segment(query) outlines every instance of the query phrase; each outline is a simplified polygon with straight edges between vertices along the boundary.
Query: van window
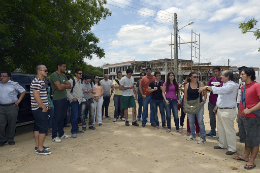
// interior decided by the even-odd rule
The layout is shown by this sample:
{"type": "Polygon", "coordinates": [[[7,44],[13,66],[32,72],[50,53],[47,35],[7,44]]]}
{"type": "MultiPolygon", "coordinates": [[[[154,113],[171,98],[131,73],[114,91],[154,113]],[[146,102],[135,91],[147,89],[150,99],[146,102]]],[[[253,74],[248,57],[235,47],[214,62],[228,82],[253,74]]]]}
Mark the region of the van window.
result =
{"type": "Polygon", "coordinates": [[[18,82],[23,88],[27,90],[26,87],[26,85],[30,85],[30,82],[29,77],[20,75],[12,75],[11,77],[14,82],[18,82]]]}

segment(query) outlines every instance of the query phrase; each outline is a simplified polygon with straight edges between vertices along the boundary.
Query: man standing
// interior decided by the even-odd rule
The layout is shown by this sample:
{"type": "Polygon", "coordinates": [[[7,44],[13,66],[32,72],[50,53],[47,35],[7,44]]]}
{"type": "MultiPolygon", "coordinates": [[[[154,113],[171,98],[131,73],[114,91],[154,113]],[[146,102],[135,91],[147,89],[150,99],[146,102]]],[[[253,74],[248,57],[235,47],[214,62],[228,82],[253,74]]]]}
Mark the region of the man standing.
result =
{"type": "Polygon", "coordinates": [[[156,126],[153,115],[153,110],[151,105],[151,101],[152,93],[148,93],[147,90],[149,86],[150,83],[155,80],[155,77],[151,75],[152,71],[150,67],[146,68],[146,73],[147,75],[143,77],[141,81],[139,86],[139,90],[142,95],[143,101],[143,114],[142,121],[142,125],[144,128],[147,122],[148,112],[148,105],[150,102],[150,122],[153,127],[155,127],[156,126]]]}
{"type": "Polygon", "coordinates": [[[140,79],[138,80],[136,85],[137,89],[138,105],[139,103],[138,114],[137,121],[141,121],[142,110],[143,106],[143,98],[141,93],[140,92],[139,87],[141,80],[146,74],[147,73],[141,72],[140,75],[140,79]]]}
{"type": "Polygon", "coordinates": [[[64,120],[66,116],[67,108],[67,94],[66,89],[71,89],[71,85],[67,79],[66,75],[64,74],[66,69],[66,65],[64,62],[60,61],[57,64],[57,71],[53,72],[50,77],[50,80],[53,97],[54,111],[53,123],[52,128],[52,138],[53,142],[62,142],[60,138],[69,138],[70,136],[65,134],[63,128],[64,124],[64,120]],[[59,134],[59,138],[57,135],[57,130],[59,134]]]}
{"type": "Polygon", "coordinates": [[[44,65],[40,65],[36,66],[36,71],[37,75],[32,82],[30,87],[31,103],[31,107],[35,120],[34,124],[34,128],[35,148],[36,154],[47,155],[51,154],[50,150],[49,152],[50,147],[44,147],[43,144],[46,134],[48,131],[48,110],[50,107],[49,108],[47,89],[45,85],[44,77],[46,77],[48,72],[46,66],[44,65]]]}
{"type": "Polygon", "coordinates": [[[104,74],[104,79],[99,82],[103,85],[104,93],[102,109],[102,118],[104,115],[104,108],[105,110],[105,116],[106,118],[110,118],[110,116],[108,114],[108,109],[110,101],[110,98],[113,92],[113,88],[111,89],[112,85],[113,86],[113,82],[107,78],[109,78],[109,77],[107,73],[104,74]],[[111,93],[110,91],[111,90],[111,93]]]}
{"type": "Polygon", "coordinates": [[[219,145],[214,147],[214,149],[223,149],[228,147],[228,151],[225,153],[228,155],[232,155],[237,152],[236,151],[236,142],[237,144],[236,136],[236,132],[234,128],[234,121],[236,117],[236,104],[237,88],[237,84],[231,80],[233,80],[233,72],[228,70],[222,72],[221,80],[223,83],[223,87],[209,86],[200,87],[199,92],[206,90],[213,92],[213,94],[218,94],[216,105],[213,111],[215,114],[217,109],[218,109],[218,120],[217,127],[219,135],[219,145]]]}
{"type": "Polygon", "coordinates": [[[84,95],[83,95],[81,79],[82,77],[82,70],[78,68],[76,68],[75,71],[75,77],[69,80],[69,82],[71,85],[72,86],[71,89],[67,89],[67,95],[69,102],[70,100],[71,108],[71,123],[72,127],[71,131],[72,135],[70,136],[73,138],[77,138],[77,133],[84,133],[84,130],[79,130],[78,125],[78,118],[82,117],[81,116],[82,103],[81,105],[81,103],[83,99],[84,95]]]}
{"type": "Polygon", "coordinates": [[[136,120],[136,102],[135,104],[136,94],[134,84],[134,79],[132,76],[133,72],[134,71],[130,68],[126,70],[126,76],[122,78],[119,89],[122,90],[121,105],[122,109],[124,109],[124,113],[126,121],[125,120],[125,125],[128,126],[129,126],[128,113],[128,108],[131,108],[132,106],[132,114],[133,120],[132,125],[136,126],[140,126],[139,125],[136,120]],[[133,96],[135,93],[135,97],[133,96]]]}
{"type": "Polygon", "coordinates": [[[148,93],[152,93],[152,99],[151,103],[153,111],[153,114],[156,125],[155,129],[159,129],[159,123],[157,113],[158,106],[160,111],[162,122],[162,127],[164,127],[166,126],[165,122],[165,118],[164,105],[162,93],[162,88],[164,83],[161,79],[161,73],[159,72],[154,72],[155,80],[150,83],[147,91],[148,93]]]}
{"type": "MultiPolygon", "coordinates": [[[[213,94],[211,91],[209,98],[208,107],[210,119],[210,123],[211,129],[210,133],[206,134],[206,136],[211,137],[216,137],[216,116],[213,110],[215,108],[218,96],[218,94],[213,94]]],[[[215,77],[210,78],[208,82],[207,86],[212,86],[219,87],[223,86],[223,82],[221,81],[220,72],[221,74],[220,68],[219,66],[215,66],[214,68],[213,66],[213,73],[215,77]]]]}
{"type": "Polygon", "coordinates": [[[25,89],[16,82],[11,81],[11,73],[9,72],[1,72],[0,85],[0,147],[4,146],[7,141],[9,145],[15,145],[14,138],[16,126],[16,124],[19,108],[19,104],[25,95],[26,93],[25,89]],[[8,122],[9,132],[8,137],[6,137],[5,129],[7,124],[8,122]],[[18,100],[17,98],[18,92],[19,93],[22,93],[21,94],[18,100]]]}
{"type": "Polygon", "coordinates": [[[253,68],[244,68],[241,73],[240,77],[241,77],[242,82],[245,82],[245,84],[241,89],[241,96],[242,98],[240,102],[239,111],[238,125],[239,127],[239,135],[240,141],[241,143],[245,143],[245,150],[244,155],[235,157],[234,159],[249,162],[243,167],[246,169],[252,169],[256,166],[254,162],[259,150],[260,138],[260,110],[259,112],[260,106],[260,84],[255,81],[255,72],[253,68]]]}
{"type": "Polygon", "coordinates": [[[114,96],[114,103],[115,109],[114,114],[114,118],[113,122],[116,122],[119,117],[119,113],[121,117],[120,117],[122,121],[125,121],[124,115],[124,111],[121,107],[121,99],[122,91],[119,89],[120,83],[122,77],[122,73],[123,72],[119,71],[117,73],[117,79],[113,80],[114,96]]]}
{"type": "Polygon", "coordinates": [[[82,104],[81,120],[82,124],[82,128],[85,132],[86,130],[86,121],[85,123],[86,110],[88,110],[89,114],[89,129],[94,130],[95,130],[95,127],[93,126],[94,120],[94,116],[95,108],[94,101],[92,97],[93,90],[94,86],[92,82],[91,81],[91,76],[89,75],[85,75],[84,77],[84,81],[82,86],[82,90],[84,95],[84,98],[82,104]]]}

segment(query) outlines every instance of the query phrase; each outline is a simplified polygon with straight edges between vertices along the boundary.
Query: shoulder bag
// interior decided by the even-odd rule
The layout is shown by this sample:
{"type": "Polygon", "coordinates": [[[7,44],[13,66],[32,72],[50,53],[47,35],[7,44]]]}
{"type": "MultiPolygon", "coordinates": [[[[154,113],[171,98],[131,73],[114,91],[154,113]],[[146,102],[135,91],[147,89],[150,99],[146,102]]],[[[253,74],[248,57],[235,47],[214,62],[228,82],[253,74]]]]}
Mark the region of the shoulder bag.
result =
{"type": "MultiPolygon", "coordinates": [[[[183,106],[185,111],[187,112],[185,113],[192,114],[197,114],[199,111],[201,107],[200,98],[200,94],[199,92],[199,97],[195,100],[190,100],[185,102],[187,103],[183,106]]],[[[199,88],[200,86],[200,81],[199,83],[199,88]]]]}

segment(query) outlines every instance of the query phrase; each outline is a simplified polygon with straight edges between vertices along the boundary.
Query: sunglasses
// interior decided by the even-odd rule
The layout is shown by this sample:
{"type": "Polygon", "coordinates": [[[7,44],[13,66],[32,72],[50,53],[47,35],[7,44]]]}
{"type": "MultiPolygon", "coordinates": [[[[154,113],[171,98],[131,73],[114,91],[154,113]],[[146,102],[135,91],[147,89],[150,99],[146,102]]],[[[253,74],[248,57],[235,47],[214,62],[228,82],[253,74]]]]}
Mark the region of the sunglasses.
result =
{"type": "Polygon", "coordinates": [[[198,78],[198,76],[193,76],[193,78],[198,78]]]}
{"type": "Polygon", "coordinates": [[[82,73],[77,73],[80,75],[82,75],[82,73]]]}
{"type": "Polygon", "coordinates": [[[41,70],[39,71],[43,71],[47,73],[48,72],[47,68],[46,70],[41,70]]]}

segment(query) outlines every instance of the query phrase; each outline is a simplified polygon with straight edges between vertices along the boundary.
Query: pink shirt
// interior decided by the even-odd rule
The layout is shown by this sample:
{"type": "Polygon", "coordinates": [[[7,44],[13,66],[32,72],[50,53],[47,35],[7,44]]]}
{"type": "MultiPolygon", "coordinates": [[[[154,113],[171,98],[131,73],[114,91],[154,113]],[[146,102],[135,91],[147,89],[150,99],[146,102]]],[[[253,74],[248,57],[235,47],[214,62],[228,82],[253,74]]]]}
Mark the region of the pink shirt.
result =
{"type": "MultiPolygon", "coordinates": [[[[175,85],[174,84],[170,84],[169,87],[168,91],[166,91],[166,95],[165,93],[166,98],[173,99],[177,99],[177,93],[176,95],[175,85]]],[[[163,85],[166,86],[166,82],[165,81],[163,85]]],[[[178,83],[177,84],[178,86],[178,83]]]]}

